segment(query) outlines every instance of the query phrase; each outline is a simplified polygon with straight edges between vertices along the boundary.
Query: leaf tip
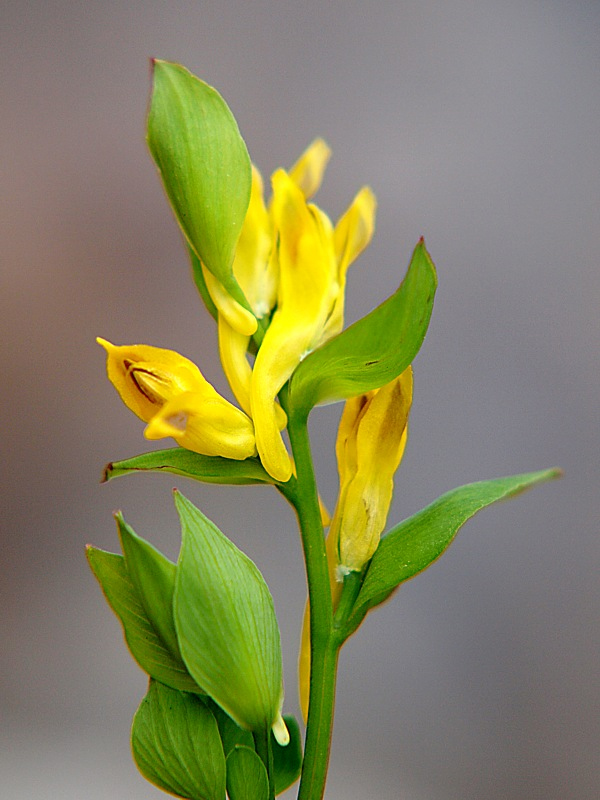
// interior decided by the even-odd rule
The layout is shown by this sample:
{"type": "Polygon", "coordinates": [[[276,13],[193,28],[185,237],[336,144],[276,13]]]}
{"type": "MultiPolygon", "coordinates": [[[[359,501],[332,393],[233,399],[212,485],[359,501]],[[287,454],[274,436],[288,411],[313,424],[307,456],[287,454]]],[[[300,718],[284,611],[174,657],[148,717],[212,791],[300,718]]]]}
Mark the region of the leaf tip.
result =
{"type": "Polygon", "coordinates": [[[113,462],[110,462],[104,467],[100,481],[101,484],[109,481],[112,476],[111,474],[113,471],[113,462]]]}

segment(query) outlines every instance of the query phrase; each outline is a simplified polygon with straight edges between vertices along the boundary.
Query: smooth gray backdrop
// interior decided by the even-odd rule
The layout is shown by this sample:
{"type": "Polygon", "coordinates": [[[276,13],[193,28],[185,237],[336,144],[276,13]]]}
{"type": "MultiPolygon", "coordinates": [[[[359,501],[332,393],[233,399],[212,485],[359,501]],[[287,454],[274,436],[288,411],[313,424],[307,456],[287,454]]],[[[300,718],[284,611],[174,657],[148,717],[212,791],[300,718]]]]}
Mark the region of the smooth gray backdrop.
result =
{"type": "MultiPolygon", "coordinates": [[[[176,484],[256,561],[270,584],[282,627],[288,711],[297,710],[295,664],[305,585],[294,518],[273,490],[212,488],[166,476],[135,477],[98,486],[103,463],[145,450],[141,422],[127,411],[106,379],[97,334],[119,343],[143,342],[176,349],[195,359],[220,388],[225,387],[216,356],[214,325],[195,296],[182,243],[143,141],[151,56],[180,61],[219,89],[234,111],[254,161],[267,175],[279,165],[289,166],[315,135],[325,136],[335,152],[318,202],[336,218],[362,183],[370,183],[380,200],[375,242],[348,275],[348,320],[355,320],[394,290],[422,233],[439,269],[439,290],[430,331],[415,365],[415,398],[410,437],[389,520],[397,521],[457,484],[560,464],[566,477],[471,521],[446,556],[370,618],[342,654],[335,736],[327,797],[331,800],[590,800],[598,795],[598,359],[600,128],[600,8],[596,0],[444,0],[289,2],[141,2],[4,2],[0,11],[0,260],[3,419],[1,436],[0,795],[13,800],[147,800],[164,796],[138,776],[127,747],[130,719],[145,690],[145,678],[125,651],[119,629],[85,563],[84,544],[118,548],[111,512],[118,507],[137,530],[175,558],[179,534],[169,490],[176,484]]],[[[315,457],[326,501],[333,506],[337,484],[333,446],[339,406],[314,412],[315,457]]]]}

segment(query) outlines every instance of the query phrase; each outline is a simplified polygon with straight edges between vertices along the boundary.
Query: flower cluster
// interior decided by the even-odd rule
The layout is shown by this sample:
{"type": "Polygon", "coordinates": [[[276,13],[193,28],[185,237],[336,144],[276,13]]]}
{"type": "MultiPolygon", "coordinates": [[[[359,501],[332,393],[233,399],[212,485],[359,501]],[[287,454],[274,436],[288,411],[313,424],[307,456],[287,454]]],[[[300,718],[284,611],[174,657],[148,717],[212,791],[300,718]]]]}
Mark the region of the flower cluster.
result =
{"type": "Polygon", "coordinates": [[[171,351],[142,345],[117,347],[99,338],[108,355],[108,376],[127,406],[148,424],[144,435],[151,440],[171,436],[182,446],[197,453],[241,460],[258,453],[265,468],[276,481],[287,482],[292,475],[292,463],[280,432],[286,427],[286,414],[277,401],[278,395],[303,357],[342,330],[347,269],[372,239],[376,201],[369,187],[362,188],[335,226],[321,209],[309,202],[321,183],[330,152],[326,144],[318,138],[288,172],[280,168],[271,176],[272,197],[266,205],[261,174],[253,167],[250,200],[233,261],[233,274],[246,298],[250,311],[233,298],[204,264],[201,269],[208,293],[217,311],[220,358],[239,409],[217,393],[192,362],[171,351]],[[256,350],[253,366],[249,360],[251,348],[256,350]]]}

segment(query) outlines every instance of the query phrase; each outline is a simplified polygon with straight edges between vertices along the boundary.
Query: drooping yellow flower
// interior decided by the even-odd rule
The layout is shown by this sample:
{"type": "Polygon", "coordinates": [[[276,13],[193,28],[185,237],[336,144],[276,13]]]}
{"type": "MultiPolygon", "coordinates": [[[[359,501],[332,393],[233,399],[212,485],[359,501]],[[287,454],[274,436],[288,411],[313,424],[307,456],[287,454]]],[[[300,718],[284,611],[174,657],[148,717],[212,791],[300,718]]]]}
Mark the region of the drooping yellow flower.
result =
{"type": "Polygon", "coordinates": [[[183,447],[205,455],[218,456],[240,460],[256,454],[253,422],[249,417],[226,400],[206,380],[193,362],[173,351],[146,345],[133,345],[117,346],[99,337],[98,341],[107,351],[107,374],[123,401],[134,413],[148,424],[145,434],[150,440],[171,436],[183,447]]]}
{"type": "MultiPolygon", "coordinates": [[[[336,444],[336,453],[340,483],[338,499],[326,543],[326,548],[333,605],[335,610],[341,596],[343,576],[353,571],[361,571],[374,554],[385,526],[393,492],[393,478],[402,458],[407,438],[407,426],[413,391],[412,368],[408,367],[400,376],[381,388],[350,399],[346,403],[340,422],[336,444]]],[[[304,618],[299,659],[299,687],[301,708],[306,720],[310,679],[310,637],[309,610],[307,605],[304,618]]]]}

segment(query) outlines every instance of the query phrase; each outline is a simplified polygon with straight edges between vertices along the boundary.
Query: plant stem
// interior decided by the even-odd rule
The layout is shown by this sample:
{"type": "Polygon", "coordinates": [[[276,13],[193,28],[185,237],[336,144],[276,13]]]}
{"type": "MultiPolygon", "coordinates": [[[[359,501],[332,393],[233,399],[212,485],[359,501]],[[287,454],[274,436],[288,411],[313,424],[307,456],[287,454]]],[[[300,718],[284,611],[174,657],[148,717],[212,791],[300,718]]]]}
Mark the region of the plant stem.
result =
{"type": "Polygon", "coordinates": [[[325,545],[306,419],[296,419],[293,415],[289,420],[289,435],[296,467],[297,478],[293,490],[284,491],[295,507],[298,517],[306,566],[310,609],[311,668],[309,706],[303,766],[298,796],[298,800],[320,800],[324,794],[332,732],[338,652],[339,648],[334,635],[333,622],[333,610],[325,545]]]}
{"type": "Polygon", "coordinates": [[[253,733],[256,752],[264,763],[267,772],[269,783],[269,800],[274,800],[275,795],[274,788],[273,765],[273,757],[270,734],[270,729],[265,731],[253,733]]]}

